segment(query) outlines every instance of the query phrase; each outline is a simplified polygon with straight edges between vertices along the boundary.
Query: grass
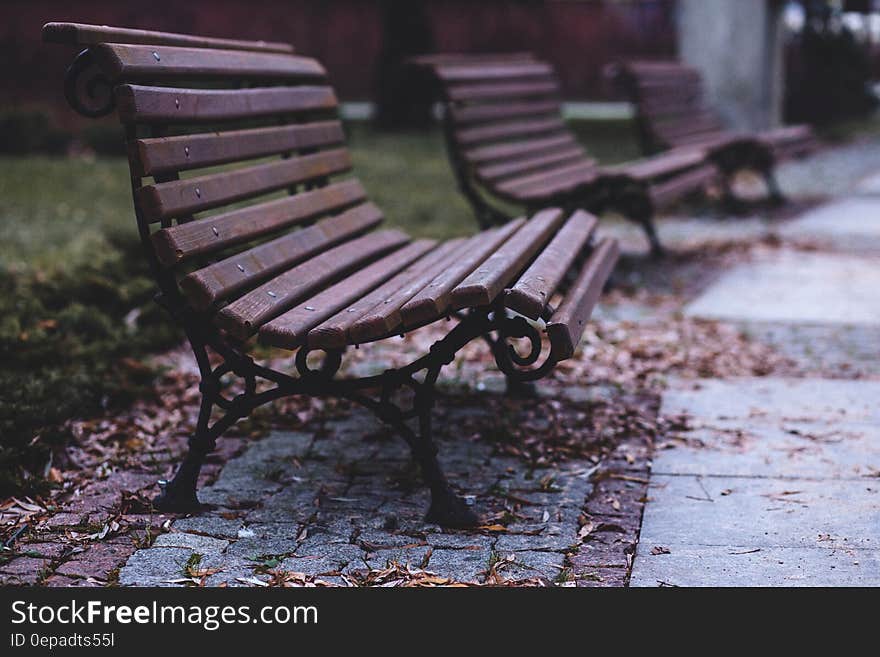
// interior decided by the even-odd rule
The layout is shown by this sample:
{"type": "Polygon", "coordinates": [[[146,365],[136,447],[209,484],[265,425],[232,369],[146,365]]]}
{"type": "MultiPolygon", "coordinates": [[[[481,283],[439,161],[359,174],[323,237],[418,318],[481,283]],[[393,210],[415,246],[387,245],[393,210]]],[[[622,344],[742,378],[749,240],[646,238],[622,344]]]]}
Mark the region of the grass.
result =
{"type": "MultiPolygon", "coordinates": [[[[129,402],[146,391],[153,374],[139,363],[143,356],[174,344],[182,336],[152,301],[154,286],[138,244],[126,162],[123,158],[73,159],[57,157],[0,158],[0,357],[3,363],[0,380],[0,494],[37,491],[44,485],[41,474],[54,453],[58,455],[69,437],[61,427],[67,418],[88,416],[129,402]]],[[[385,212],[387,225],[403,228],[414,236],[441,238],[472,233],[476,228],[469,206],[457,191],[439,130],[426,134],[378,134],[364,125],[348,127],[355,169],[371,197],[385,212]]],[[[636,155],[628,124],[576,125],[591,151],[611,161],[636,155]]]]}

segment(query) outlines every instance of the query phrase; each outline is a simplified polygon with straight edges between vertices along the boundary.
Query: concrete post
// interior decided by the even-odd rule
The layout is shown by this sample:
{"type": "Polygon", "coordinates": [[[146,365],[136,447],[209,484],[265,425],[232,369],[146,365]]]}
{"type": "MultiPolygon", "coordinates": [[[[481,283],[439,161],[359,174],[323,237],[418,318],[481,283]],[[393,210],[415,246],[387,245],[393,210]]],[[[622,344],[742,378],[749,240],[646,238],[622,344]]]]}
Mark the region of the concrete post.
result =
{"type": "Polygon", "coordinates": [[[779,0],[678,0],[678,33],[679,53],[682,60],[699,69],[704,76],[707,98],[731,128],[749,130],[770,128],[780,124],[784,89],[782,29],[782,14],[784,3],[779,0]]]}

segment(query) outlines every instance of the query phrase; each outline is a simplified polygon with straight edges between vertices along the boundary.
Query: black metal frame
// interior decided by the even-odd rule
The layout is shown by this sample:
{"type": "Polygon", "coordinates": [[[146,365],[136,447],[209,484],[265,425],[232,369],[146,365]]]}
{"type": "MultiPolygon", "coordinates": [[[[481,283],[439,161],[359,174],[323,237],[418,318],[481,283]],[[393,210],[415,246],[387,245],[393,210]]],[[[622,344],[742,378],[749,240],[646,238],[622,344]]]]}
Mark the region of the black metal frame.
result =
{"type": "MultiPolygon", "coordinates": [[[[200,370],[201,403],[195,432],[189,440],[188,451],[171,481],[159,481],[161,490],[153,505],[162,511],[189,512],[202,508],[197,497],[197,480],[206,456],[214,449],[217,439],[232,425],[262,405],[293,395],[344,398],[363,406],[403,436],[419,464],[431,492],[431,504],[425,519],[449,527],[471,527],[480,521],[470,506],[452,490],[439,464],[432,434],[431,414],[436,398],[436,383],[443,366],[452,362],[460,348],[480,337],[490,345],[496,363],[513,388],[544,377],[560,359],[552,345],[540,365],[544,341],[538,324],[510,314],[501,305],[479,308],[457,315],[458,323],[423,356],[402,367],[387,370],[379,375],[357,378],[337,378],[344,350],[323,351],[320,368],[312,369],[308,362],[311,350],[302,346],[295,354],[296,377],[258,363],[246,353],[241,345],[219,331],[206,313],[196,311],[186,303],[173,273],[160,266],[152,247],[150,226],[134,203],[140,239],[159,288],[156,300],[184,330],[200,370]],[[232,374],[242,382],[241,392],[227,397],[223,379],[232,374]],[[395,401],[396,393],[408,388],[413,396],[408,408],[395,401]],[[510,340],[524,338],[529,342],[529,353],[521,355],[510,340]],[[222,411],[220,417],[211,422],[215,409],[222,411]],[[212,364],[211,351],[216,357],[220,364],[212,364]],[[261,390],[260,381],[270,384],[261,390]]],[[[88,49],[79,54],[68,70],[64,88],[69,104],[85,116],[103,116],[114,110],[113,94],[104,95],[104,106],[98,106],[92,90],[99,89],[82,76],[99,74],[91,65],[88,49]]],[[[133,195],[142,186],[142,179],[132,174],[131,181],[133,195]]],[[[126,128],[127,142],[137,137],[135,126],[126,128]]],[[[172,174],[161,181],[178,178],[172,174]]]]}

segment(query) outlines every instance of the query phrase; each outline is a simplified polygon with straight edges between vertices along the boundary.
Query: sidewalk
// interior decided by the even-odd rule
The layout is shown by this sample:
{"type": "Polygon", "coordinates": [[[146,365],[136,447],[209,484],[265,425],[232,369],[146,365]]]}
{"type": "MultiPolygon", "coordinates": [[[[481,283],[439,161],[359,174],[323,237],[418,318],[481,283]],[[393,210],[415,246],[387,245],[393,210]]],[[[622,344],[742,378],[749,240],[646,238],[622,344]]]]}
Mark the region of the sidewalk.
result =
{"type": "Polygon", "coordinates": [[[815,376],[799,379],[677,380],[663,398],[661,413],[690,415],[693,428],[672,448],[656,453],[631,581],[632,586],[704,585],[717,586],[880,586],[880,380],[880,199],[875,190],[878,174],[857,183],[852,193],[830,202],[785,225],[779,234],[792,248],[761,255],[730,270],[685,308],[686,315],[731,323],[816,372],[815,376]],[[794,248],[810,244],[809,252],[794,248]]]}

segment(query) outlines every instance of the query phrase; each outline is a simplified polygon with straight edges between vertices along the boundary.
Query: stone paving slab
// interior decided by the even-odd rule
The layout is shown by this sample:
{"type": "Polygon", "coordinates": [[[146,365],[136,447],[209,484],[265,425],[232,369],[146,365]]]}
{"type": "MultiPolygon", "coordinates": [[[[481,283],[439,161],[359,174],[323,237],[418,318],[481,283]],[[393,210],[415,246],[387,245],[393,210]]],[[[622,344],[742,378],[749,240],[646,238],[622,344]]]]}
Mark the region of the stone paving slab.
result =
{"type": "Polygon", "coordinates": [[[663,397],[662,414],[688,413],[699,420],[711,420],[744,418],[787,419],[804,419],[821,422],[842,420],[880,424],[880,382],[866,381],[806,379],[737,378],[724,380],[707,379],[689,383],[681,382],[670,389],[663,397]]]}
{"type": "Polygon", "coordinates": [[[880,585],[880,424],[880,382],[813,379],[735,379],[677,383],[664,397],[661,414],[690,414],[694,430],[684,434],[685,443],[656,452],[631,583],[635,586],[667,585],[880,585]]]}
{"type": "Polygon", "coordinates": [[[880,381],[794,379],[784,380],[736,379],[725,381],[707,381],[667,393],[663,402],[663,412],[674,414],[686,413],[692,416],[694,428],[687,435],[688,441],[698,447],[683,447],[669,454],[662,452],[655,459],[653,471],[658,474],[715,475],[737,477],[757,477],[839,479],[877,478],[880,474],[880,397],[880,381]]]}
{"type": "Polygon", "coordinates": [[[793,198],[851,195],[854,182],[876,172],[878,164],[877,153],[880,140],[873,138],[824,149],[804,159],[785,161],[777,169],[777,177],[784,195],[793,198]]]}
{"type": "Polygon", "coordinates": [[[711,546],[690,547],[677,546],[668,554],[649,555],[640,558],[638,570],[634,572],[630,585],[635,587],[654,586],[732,586],[739,587],[762,586],[862,587],[876,581],[876,574],[880,569],[880,551],[831,548],[784,548],[778,547],[745,549],[711,546]]]}
{"type": "Polygon", "coordinates": [[[877,347],[880,342],[880,325],[813,324],[809,325],[773,322],[733,322],[744,334],[754,341],[773,346],[780,353],[800,364],[804,370],[821,372],[853,378],[880,376],[880,351],[877,347]]]}
{"type": "MultiPolygon", "coordinates": [[[[873,424],[850,424],[830,423],[823,425],[798,423],[794,422],[778,428],[759,423],[735,420],[691,431],[687,435],[689,441],[697,441],[700,447],[690,450],[688,461],[680,460],[675,463],[676,474],[711,476],[835,479],[861,479],[880,476],[880,426],[873,424]],[[833,458],[828,453],[830,443],[834,443],[833,458]]],[[[656,464],[654,470],[658,474],[671,474],[660,470],[656,464]]]]}
{"type": "Polygon", "coordinates": [[[794,243],[804,243],[816,246],[831,247],[848,251],[873,251],[880,250],[880,198],[851,196],[820,206],[781,226],[777,232],[783,238],[794,243]]]}
{"type": "Polygon", "coordinates": [[[855,186],[853,191],[859,194],[870,195],[880,195],[880,172],[876,172],[862,178],[855,186]]]}
{"type": "Polygon", "coordinates": [[[880,270],[876,259],[842,254],[780,251],[735,267],[726,273],[702,295],[686,306],[685,313],[690,316],[739,322],[776,322],[861,325],[880,326],[880,270]]]}
{"type": "MultiPolygon", "coordinates": [[[[714,244],[745,243],[756,242],[774,233],[774,223],[759,213],[747,216],[733,218],[704,212],[699,216],[669,215],[658,218],[656,225],[660,239],[666,248],[673,250],[681,250],[714,244]]],[[[630,254],[649,254],[649,246],[640,226],[632,222],[623,220],[615,221],[603,220],[598,229],[598,235],[612,237],[618,240],[623,251],[630,254]]]]}
{"type": "MultiPolygon", "coordinates": [[[[746,548],[785,547],[824,547],[843,547],[880,550],[880,481],[781,479],[676,475],[652,475],[640,539],[639,554],[654,546],[733,546],[746,548]]],[[[880,570],[872,580],[880,585],[880,570]]]]}

